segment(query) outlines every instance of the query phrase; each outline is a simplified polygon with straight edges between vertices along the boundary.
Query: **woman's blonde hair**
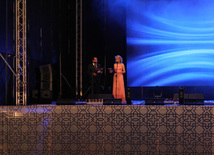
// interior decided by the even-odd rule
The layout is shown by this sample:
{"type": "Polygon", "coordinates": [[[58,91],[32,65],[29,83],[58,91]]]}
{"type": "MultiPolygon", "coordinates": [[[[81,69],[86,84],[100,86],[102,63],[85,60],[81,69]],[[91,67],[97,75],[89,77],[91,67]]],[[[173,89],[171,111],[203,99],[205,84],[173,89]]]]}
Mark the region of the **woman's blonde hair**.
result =
{"type": "MultiPolygon", "coordinates": [[[[115,58],[115,60],[118,56],[120,59],[121,64],[123,62],[123,58],[119,55],[116,55],[115,58]]],[[[116,60],[115,61],[116,63],[116,60]]]]}

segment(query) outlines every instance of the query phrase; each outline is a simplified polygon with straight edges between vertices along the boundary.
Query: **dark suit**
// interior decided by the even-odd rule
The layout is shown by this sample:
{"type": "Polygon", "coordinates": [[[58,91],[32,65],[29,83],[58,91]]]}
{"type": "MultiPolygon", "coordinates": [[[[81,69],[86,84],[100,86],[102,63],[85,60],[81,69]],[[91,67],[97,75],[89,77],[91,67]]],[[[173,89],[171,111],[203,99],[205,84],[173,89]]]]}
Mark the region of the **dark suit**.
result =
{"type": "Polygon", "coordinates": [[[101,69],[101,68],[100,64],[94,65],[92,64],[94,63],[88,65],[88,67],[87,72],[89,76],[89,80],[91,92],[91,94],[98,94],[100,90],[100,75],[101,74],[97,73],[97,70],[101,69]],[[92,74],[95,73],[96,73],[96,76],[92,74]]]}

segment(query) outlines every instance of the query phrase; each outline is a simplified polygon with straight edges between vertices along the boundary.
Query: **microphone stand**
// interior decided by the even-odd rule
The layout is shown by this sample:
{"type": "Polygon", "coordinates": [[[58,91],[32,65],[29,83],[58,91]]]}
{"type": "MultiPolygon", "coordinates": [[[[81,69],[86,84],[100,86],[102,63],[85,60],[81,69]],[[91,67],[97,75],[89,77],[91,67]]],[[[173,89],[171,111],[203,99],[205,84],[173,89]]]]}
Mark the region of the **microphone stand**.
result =
{"type": "MultiPolygon", "coordinates": [[[[91,74],[92,78],[91,81],[92,79],[91,84],[91,94],[95,93],[94,92],[93,89],[94,91],[93,85],[94,85],[93,81],[94,75],[93,76],[94,72],[93,70],[92,72],[92,76],[91,74]]],[[[95,67],[95,65],[93,64],[94,69],[95,67]]]]}
{"type": "Polygon", "coordinates": [[[97,63],[95,63],[93,67],[94,67],[95,72],[92,73],[92,86],[91,85],[92,89],[92,94],[94,94],[94,80],[93,82],[94,78],[94,75],[93,74],[96,73],[97,75],[97,63]]]}
{"type": "Polygon", "coordinates": [[[93,95],[93,88],[94,90],[93,85],[94,84],[93,81],[94,76],[92,72],[92,77],[91,86],[92,92],[91,92],[93,95]]]}

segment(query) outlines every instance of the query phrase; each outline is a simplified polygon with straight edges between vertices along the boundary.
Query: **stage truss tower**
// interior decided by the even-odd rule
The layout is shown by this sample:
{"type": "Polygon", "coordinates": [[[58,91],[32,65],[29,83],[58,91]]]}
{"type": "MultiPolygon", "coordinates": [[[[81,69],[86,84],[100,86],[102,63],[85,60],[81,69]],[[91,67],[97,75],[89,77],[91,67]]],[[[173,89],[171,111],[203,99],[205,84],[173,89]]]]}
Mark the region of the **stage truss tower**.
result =
{"type": "Polygon", "coordinates": [[[27,60],[26,41],[26,0],[16,0],[16,43],[16,105],[27,105],[27,60]]]}

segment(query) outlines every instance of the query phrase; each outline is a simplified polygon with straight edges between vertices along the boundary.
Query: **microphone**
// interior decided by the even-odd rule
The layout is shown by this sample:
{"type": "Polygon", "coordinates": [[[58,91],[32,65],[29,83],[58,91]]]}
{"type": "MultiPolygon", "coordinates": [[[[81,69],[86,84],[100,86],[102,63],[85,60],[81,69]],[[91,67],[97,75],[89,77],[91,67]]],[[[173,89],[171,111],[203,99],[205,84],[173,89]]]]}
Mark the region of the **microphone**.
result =
{"type": "Polygon", "coordinates": [[[97,71],[97,63],[94,63],[95,70],[97,71]]]}

